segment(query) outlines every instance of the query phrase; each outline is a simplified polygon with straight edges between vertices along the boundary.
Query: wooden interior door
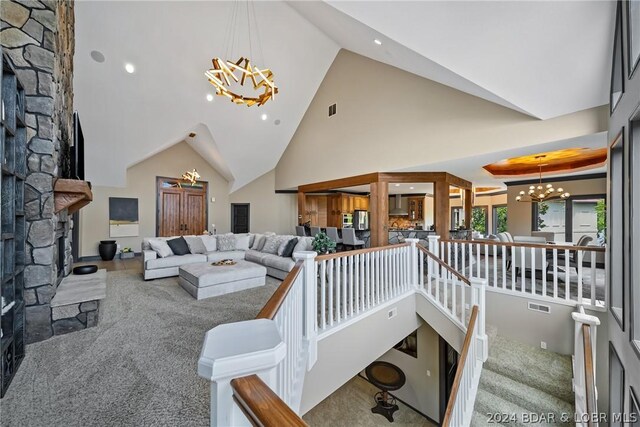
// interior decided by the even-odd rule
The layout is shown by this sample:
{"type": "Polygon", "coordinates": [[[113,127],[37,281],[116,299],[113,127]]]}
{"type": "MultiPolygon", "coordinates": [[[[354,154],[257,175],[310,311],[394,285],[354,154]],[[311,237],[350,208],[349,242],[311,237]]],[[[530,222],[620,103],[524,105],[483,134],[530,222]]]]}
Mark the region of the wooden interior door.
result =
{"type": "Polygon", "coordinates": [[[200,234],[207,229],[207,183],[199,181],[192,186],[176,178],[157,177],[157,236],[167,237],[185,235],[200,234]]]}
{"type": "Polygon", "coordinates": [[[183,192],[182,222],[183,226],[181,235],[195,235],[202,234],[207,229],[206,218],[206,194],[201,191],[193,191],[188,189],[183,192]]]}
{"type": "Polygon", "coordinates": [[[158,208],[159,206],[158,236],[174,236],[182,234],[181,206],[182,206],[182,191],[164,190],[160,192],[158,199],[159,199],[158,208]]]}

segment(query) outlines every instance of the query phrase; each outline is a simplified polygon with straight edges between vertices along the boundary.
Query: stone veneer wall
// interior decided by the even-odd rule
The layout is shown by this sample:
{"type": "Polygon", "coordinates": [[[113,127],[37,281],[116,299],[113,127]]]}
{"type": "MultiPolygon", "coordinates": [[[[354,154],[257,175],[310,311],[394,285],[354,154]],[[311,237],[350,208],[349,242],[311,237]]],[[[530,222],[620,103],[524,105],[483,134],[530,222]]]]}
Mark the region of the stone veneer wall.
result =
{"type": "Polygon", "coordinates": [[[72,140],[73,102],[74,8],[73,2],[62,0],[1,0],[0,5],[0,39],[3,49],[9,56],[25,89],[28,150],[28,171],[25,190],[25,211],[28,226],[25,275],[25,292],[27,343],[43,340],[53,335],[52,318],[50,303],[58,283],[58,238],[64,238],[64,254],[65,274],[69,273],[72,262],[71,251],[71,220],[66,211],[55,214],[53,186],[56,178],[69,176],[69,144],[72,140]]]}

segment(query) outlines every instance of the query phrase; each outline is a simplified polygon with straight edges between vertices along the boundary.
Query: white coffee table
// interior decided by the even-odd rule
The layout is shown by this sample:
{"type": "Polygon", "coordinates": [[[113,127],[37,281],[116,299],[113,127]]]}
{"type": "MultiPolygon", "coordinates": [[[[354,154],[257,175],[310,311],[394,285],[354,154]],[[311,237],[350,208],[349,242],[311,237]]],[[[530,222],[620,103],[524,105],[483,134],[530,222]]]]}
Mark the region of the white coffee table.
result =
{"type": "Polygon", "coordinates": [[[267,271],[265,267],[248,261],[238,260],[235,265],[226,265],[216,266],[209,262],[205,263],[197,263],[185,265],[179,268],[179,282],[181,286],[195,298],[199,300],[257,287],[265,284],[267,271]]]}

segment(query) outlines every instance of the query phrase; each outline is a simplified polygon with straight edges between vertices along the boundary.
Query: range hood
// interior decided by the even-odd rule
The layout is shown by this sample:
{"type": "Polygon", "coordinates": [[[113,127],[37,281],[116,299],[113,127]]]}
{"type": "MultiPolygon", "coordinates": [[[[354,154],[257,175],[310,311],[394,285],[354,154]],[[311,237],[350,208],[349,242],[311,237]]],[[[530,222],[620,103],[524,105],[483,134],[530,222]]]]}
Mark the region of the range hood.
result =
{"type": "Polygon", "coordinates": [[[395,197],[396,201],[396,205],[395,208],[391,209],[389,212],[389,216],[407,216],[408,212],[402,209],[401,199],[401,195],[396,193],[395,197]]]}

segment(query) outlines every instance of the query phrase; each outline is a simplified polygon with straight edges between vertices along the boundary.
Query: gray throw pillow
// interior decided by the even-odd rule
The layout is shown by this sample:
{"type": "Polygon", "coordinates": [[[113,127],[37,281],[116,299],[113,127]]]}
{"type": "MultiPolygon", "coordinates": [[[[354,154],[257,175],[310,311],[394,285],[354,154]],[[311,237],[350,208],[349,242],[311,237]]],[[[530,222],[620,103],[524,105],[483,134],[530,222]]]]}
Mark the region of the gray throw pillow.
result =
{"type": "Polygon", "coordinates": [[[308,236],[306,237],[300,237],[298,241],[298,242],[294,248],[293,253],[297,252],[306,251],[311,251],[313,250],[312,246],[313,238],[308,236]]]}
{"type": "Polygon", "coordinates": [[[215,235],[202,235],[201,238],[207,252],[212,252],[217,250],[217,239],[215,235]]]}
{"type": "Polygon", "coordinates": [[[248,250],[250,247],[250,236],[247,234],[237,234],[239,235],[235,235],[235,249],[238,250],[248,250]]]}
{"type": "Polygon", "coordinates": [[[251,246],[251,249],[259,251],[262,247],[264,245],[265,237],[263,234],[256,234],[254,238],[253,242],[251,246]]]}
{"type": "Polygon", "coordinates": [[[221,235],[217,236],[217,245],[218,251],[232,251],[236,249],[236,237],[232,234],[221,235]]]}
{"type": "Polygon", "coordinates": [[[184,238],[189,248],[190,253],[195,254],[203,254],[207,253],[207,249],[200,236],[185,236],[184,238]]]}
{"type": "Polygon", "coordinates": [[[154,238],[155,239],[149,239],[149,244],[152,249],[157,253],[158,257],[163,258],[168,257],[174,255],[166,240],[154,238]]]}
{"type": "Polygon", "coordinates": [[[280,236],[275,235],[271,236],[267,236],[262,252],[272,254],[277,254],[279,249],[285,238],[285,236],[280,236]]]}

